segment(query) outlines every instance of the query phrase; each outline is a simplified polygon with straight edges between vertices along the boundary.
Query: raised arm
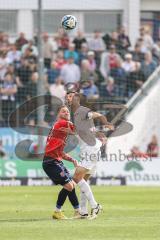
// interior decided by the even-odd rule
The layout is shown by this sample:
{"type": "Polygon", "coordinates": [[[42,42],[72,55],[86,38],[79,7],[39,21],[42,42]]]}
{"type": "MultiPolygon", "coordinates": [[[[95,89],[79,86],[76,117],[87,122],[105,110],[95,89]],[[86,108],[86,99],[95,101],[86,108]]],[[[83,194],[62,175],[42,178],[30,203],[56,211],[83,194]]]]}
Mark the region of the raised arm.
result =
{"type": "Polygon", "coordinates": [[[109,128],[110,130],[114,130],[114,127],[112,123],[108,122],[107,118],[103,115],[97,112],[91,112],[93,111],[89,112],[88,113],[88,118],[90,119],[94,119],[92,120],[97,119],[99,119],[105,128],[109,128]]]}
{"type": "Polygon", "coordinates": [[[70,122],[68,122],[66,127],[63,127],[63,126],[58,129],[58,131],[62,131],[68,133],[70,135],[75,135],[76,134],[75,130],[75,126],[70,122]]]}

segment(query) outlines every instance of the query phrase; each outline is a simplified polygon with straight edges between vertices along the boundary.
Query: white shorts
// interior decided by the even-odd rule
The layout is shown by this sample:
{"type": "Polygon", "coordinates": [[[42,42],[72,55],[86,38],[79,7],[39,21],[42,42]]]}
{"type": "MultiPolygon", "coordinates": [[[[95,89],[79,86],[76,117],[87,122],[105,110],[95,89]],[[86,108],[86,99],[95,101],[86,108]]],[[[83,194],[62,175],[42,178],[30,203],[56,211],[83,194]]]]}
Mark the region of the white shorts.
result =
{"type": "Polygon", "coordinates": [[[80,147],[80,166],[83,167],[88,170],[87,174],[91,174],[92,175],[96,173],[96,170],[97,162],[99,159],[101,154],[100,152],[100,148],[102,145],[101,141],[97,139],[96,140],[96,145],[94,146],[90,146],[85,143],[81,144],[80,147]]]}

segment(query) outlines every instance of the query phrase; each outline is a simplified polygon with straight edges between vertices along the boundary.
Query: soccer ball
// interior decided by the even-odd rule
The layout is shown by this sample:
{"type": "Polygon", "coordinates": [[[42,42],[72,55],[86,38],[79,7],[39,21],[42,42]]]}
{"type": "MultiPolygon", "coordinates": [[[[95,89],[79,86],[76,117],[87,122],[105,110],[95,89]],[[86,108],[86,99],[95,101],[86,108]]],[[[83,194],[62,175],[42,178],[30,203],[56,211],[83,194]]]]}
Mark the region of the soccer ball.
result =
{"type": "Polygon", "coordinates": [[[71,30],[75,28],[77,24],[77,20],[75,16],[71,15],[65,15],[62,19],[61,23],[63,28],[66,30],[71,30]]]}

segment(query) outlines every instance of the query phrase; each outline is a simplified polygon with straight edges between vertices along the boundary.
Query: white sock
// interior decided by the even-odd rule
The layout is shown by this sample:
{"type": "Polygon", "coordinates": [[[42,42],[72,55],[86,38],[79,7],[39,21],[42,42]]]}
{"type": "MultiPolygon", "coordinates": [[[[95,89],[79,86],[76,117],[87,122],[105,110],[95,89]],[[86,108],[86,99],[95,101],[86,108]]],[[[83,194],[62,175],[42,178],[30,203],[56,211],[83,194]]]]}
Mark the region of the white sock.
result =
{"type": "Polygon", "coordinates": [[[80,195],[80,213],[83,214],[88,214],[87,204],[87,200],[86,196],[84,192],[81,192],[80,195]]]}
{"type": "Polygon", "coordinates": [[[90,204],[91,208],[95,208],[97,205],[97,203],[94,198],[93,194],[89,185],[83,178],[77,185],[80,187],[81,192],[84,192],[85,195],[90,204]]]}
{"type": "Polygon", "coordinates": [[[60,212],[61,210],[61,208],[57,208],[56,206],[55,210],[56,212],[60,212]]]}

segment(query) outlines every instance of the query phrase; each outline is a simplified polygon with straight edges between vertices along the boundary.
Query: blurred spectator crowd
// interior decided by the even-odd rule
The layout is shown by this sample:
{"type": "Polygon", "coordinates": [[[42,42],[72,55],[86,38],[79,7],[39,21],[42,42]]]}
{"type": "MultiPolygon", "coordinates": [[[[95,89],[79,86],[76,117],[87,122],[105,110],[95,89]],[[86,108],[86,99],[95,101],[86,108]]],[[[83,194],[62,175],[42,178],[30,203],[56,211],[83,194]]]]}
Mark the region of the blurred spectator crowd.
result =
{"type": "MultiPolygon", "coordinates": [[[[64,100],[67,88],[73,87],[84,95],[89,99],[96,99],[101,98],[110,101],[125,103],[143,84],[153,72],[159,64],[160,60],[160,40],[154,42],[149,32],[145,27],[141,27],[135,46],[131,46],[129,36],[127,35],[125,27],[121,27],[118,31],[104,34],[97,30],[93,33],[92,37],[87,38],[83,32],[78,31],[75,37],[71,37],[63,29],[59,29],[54,36],[50,36],[46,32],[42,34],[42,51],[44,63],[44,93],[64,100]]],[[[36,36],[32,39],[27,39],[24,33],[20,33],[16,40],[11,42],[10,37],[5,32],[0,32],[0,90],[1,108],[0,119],[5,126],[9,114],[16,106],[38,94],[38,83],[39,79],[38,70],[38,40],[36,36]]]]}
{"type": "Polygon", "coordinates": [[[150,141],[147,145],[146,150],[145,152],[142,152],[138,146],[133,146],[133,149],[132,147],[131,152],[129,156],[132,157],[143,157],[147,158],[152,157],[158,157],[160,154],[160,150],[158,142],[158,139],[156,135],[153,135],[150,141]]]}

